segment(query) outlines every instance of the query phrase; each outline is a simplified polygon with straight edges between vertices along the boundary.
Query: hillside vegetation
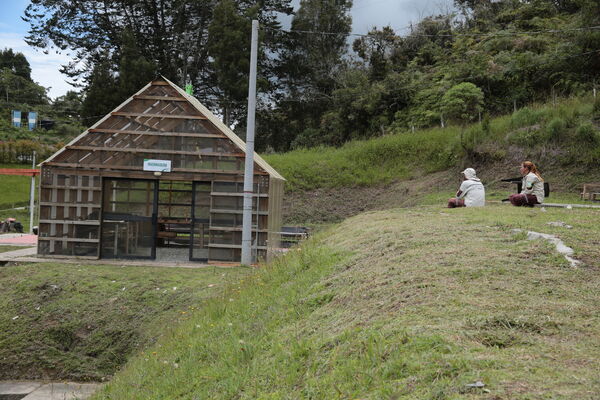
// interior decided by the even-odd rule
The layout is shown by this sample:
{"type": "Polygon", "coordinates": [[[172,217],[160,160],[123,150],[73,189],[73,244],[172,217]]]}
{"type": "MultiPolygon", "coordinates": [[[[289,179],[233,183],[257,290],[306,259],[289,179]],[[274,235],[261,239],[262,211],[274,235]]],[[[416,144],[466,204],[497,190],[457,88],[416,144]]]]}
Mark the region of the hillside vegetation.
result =
{"type": "Polygon", "coordinates": [[[592,316],[600,305],[598,272],[600,256],[598,210],[532,210],[495,206],[485,208],[441,211],[437,206],[364,213],[328,230],[280,260],[231,286],[221,297],[206,302],[185,321],[167,332],[158,344],[139,353],[94,399],[279,399],[284,398],[343,399],[478,399],[593,399],[600,389],[598,378],[600,321],[592,316]],[[573,269],[548,243],[526,241],[524,235],[511,232],[514,227],[558,234],[585,264],[573,269]],[[574,229],[546,225],[551,221],[564,221],[574,229]],[[485,389],[470,389],[465,385],[481,380],[485,389]]]}
{"type": "MultiPolygon", "coordinates": [[[[422,176],[428,173],[469,166],[482,167],[481,173],[486,175],[493,164],[517,164],[526,159],[534,160],[545,174],[561,179],[561,169],[577,169],[581,175],[593,174],[596,166],[600,164],[600,99],[595,101],[590,97],[564,99],[555,105],[547,104],[525,107],[510,115],[489,119],[465,127],[453,126],[444,129],[435,128],[412,132],[399,129],[388,135],[368,140],[354,140],[340,147],[323,147],[297,150],[281,154],[272,154],[264,157],[288,180],[286,190],[291,192],[327,188],[335,188],[351,186],[374,186],[422,176]]],[[[494,172],[510,176],[516,173],[514,166],[511,170],[494,172]]],[[[570,182],[575,186],[581,182],[570,182]]]]}

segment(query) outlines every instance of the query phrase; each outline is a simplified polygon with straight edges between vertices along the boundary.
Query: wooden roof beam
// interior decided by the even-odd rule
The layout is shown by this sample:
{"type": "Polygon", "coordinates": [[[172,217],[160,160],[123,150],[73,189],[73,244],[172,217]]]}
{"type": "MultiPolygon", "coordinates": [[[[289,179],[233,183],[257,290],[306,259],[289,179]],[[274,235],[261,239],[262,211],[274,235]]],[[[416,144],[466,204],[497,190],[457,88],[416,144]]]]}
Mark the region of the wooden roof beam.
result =
{"type": "Polygon", "coordinates": [[[221,134],[211,133],[204,133],[182,132],[174,132],[152,131],[121,130],[117,129],[103,129],[97,128],[95,129],[90,129],[89,132],[94,133],[112,133],[132,135],[142,135],[161,136],[184,137],[196,137],[213,138],[217,138],[228,139],[225,135],[221,134]]]}
{"type": "Polygon", "coordinates": [[[66,148],[73,150],[96,151],[116,152],[139,153],[173,154],[206,156],[217,157],[227,156],[232,157],[244,157],[245,153],[232,153],[210,152],[203,152],[191,151],[177,150],[155,149],[133,148],[111,147],[83,146],[71,145],[66,148]]]}
{"type": "Polygon", "coordinates": [[[207,120],[207,118],[203,116],[197,115],[185,115],[163,114],[147,114],[143,113],[123,112],[112,112],[111,115],[114,116],[135,117],[136,118],[140,117],[149,118],[177,119],[207,120]]]}

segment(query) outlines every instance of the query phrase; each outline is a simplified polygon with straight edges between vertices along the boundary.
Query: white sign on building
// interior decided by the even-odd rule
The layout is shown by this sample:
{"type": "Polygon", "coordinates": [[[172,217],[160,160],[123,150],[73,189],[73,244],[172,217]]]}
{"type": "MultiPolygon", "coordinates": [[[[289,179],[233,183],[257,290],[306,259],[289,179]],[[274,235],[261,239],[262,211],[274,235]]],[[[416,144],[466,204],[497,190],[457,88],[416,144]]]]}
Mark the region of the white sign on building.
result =
{"type": "Polygon", "coordinates": [[[171,160],[162,160],[148,159],[144,159],[143,169],[144,171],[167,172],[171,172],[171,160]]]}

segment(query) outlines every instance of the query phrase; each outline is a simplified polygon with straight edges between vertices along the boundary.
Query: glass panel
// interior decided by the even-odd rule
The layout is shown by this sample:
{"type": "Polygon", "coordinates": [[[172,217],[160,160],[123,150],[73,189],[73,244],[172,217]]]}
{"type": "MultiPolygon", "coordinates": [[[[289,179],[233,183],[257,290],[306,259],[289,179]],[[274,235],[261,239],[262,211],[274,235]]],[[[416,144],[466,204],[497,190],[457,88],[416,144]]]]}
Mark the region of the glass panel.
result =
{"type": "Polygon", "coordinates": [[[212,138],[192,137],[182,137],[183,144],[182,142],[182,148],[188,151],[205,152],[215,152],[215,143],[216,139],[212,138]]]}
{"type": "Polygon", "coordinates": [[[98,243],[86,243],[74,242],[69,244],[69,246],[72,250],[72,254],[76,256],[97,256],[98,252],[98,243]]]}
{"type": "Polygon", "coordinates": [[[231,170],[236,171],[240,169],[238,165],[238,159],[235,157],[220,157],[217,162],[217,169],[222,170],[231,170]]]}
{"type": "Polygon", "coordinates": [[[159,185],[159,204],[158,214],[159,218],[191,218],[192,190],[192,186],[191,182],[161,181],[159,185]]]}
{"type": "Polygon", "coordinates": [[[102,258],[124,258],[133,257],[137,258],[142,257],[152,258],[152,250],[154,243],[153,228],[153,224],[151,220],[145,221],[104,221],[102,235],[102,258]]]}
{"type": "Polygon", "coordinates": [[[194,216],[192,250],[191,258],[197,260],[199,259],[204,260],[208,259],[209,230],[210,212],[210,196],[211,184],[207,182],[194,182],[194,216]]]}
{"type": "Polygon", "coordinates": [[[104,211],[105,215],[114,214],[147,217],[151,217],[153,212],[154,190],[154,182],[144,181],[107,180],[105,184],[104,193],[104,211]]]}
{"type": "Polygon", "coordinates": [[[208,247],[209,239],[208,224],[202,223],[196,223],[194,226],[192,249],[192,259],[208,259],[208,247]]]}

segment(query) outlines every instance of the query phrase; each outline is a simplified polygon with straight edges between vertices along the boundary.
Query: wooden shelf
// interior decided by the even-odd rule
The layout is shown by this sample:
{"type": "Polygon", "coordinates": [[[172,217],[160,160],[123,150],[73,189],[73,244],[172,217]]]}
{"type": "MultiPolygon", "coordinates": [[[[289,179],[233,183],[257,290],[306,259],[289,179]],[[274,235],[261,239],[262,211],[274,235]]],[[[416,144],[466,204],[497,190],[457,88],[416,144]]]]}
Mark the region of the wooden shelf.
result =
{"type": "Polygon", "coordinates": [[[38,237],[38,241],[50,241],[71,242],[92,243],[99,243],[99,239],[86,239],[76,238],[48,237],[38,237]]]}
{"type": "Polygon", "coordinates": [[[79,190],[83,190],[102,191],[101,187],[95,187],[77,186],[73,186],[53,185],[41,185],[42,190],[43,189],[64,189],[79,190]]]}
{"type": "MultiPolygon", "coordinates": [[[[226,231],[241,232],[243,228],[239,227],[223,227],[213,226],[208,228],[210,229],[208,230],[215,231],[226,231]]],[[[262,229],[258,230],[254,228],[252,228],[252,232],[264,233],[268,233],[268,230],[262,229]]]]}
{"type": "Polygon", "coordinates": [[[88,203],[81,202],[73,203],[64,203],[44,202],[40,202],[39,205],[42,206],[49,206],[70,207],[79,207],[86,208],[90,207],[95,208],[100,208],[101,206],[100,204],[88,203]]]}
{"type": "MultiPolygon", "coordinates": [[[[212,209],[211,208],[210,213],[229,214],[237,214],[241,215],[243,214],[243,210],[228,210],[212,209]]],[[[262,211],[256,212],[258,211],[253,210],[251,215],[257,215],[255,214],[262,215],[268,215],[268,211],[262,211]]]]}
{"type": "MultiPolygon", "coordinates": [[[[217,196],[236,197],[243,197],[245,193],[225,192],[211,192],[210,195],[213,196],[217,196]]],[[[264,193],[258,194],[253,193],[252,196],[255,197],[268,198],[268,194],[264,193]]]]}
{"type": "MultiPolygon", "coordinates": [[[[207,245],[210,248],[217,248],[236,249],[241,249],[242,245],[222,244],[216,244],[212,243],[207,245]]],[[[269,248],[266,246],[252,246],[252,249],[266,250],[269,248]]]]}
{"type": "Polygon", "coordinates": [[[41,219],[43,220],[39,220],[39,223],[59,224],[74,225],[91,225],[91,226],[95,225],[99,226],[100,222],[96,220],[59,220],[45,219],[41,219]]]}

